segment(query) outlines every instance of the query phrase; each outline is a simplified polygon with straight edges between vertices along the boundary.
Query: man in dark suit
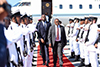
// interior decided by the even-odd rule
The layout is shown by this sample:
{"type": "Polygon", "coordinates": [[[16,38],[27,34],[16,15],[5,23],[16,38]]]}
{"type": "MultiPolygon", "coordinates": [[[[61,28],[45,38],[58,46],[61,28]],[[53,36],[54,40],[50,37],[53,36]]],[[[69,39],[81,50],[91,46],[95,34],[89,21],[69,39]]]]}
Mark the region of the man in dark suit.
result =
{"type": "Polygon", "coordinates": [[[41,23],[40,21],[37,28],[38,32],[38,38],[40,42],[40,47],[42,55],[43,61],[43,65],[45,65],[45,60],[47,62],[46,66],[48,66],[49,60],[49,55],[48,48],[49,46],[48,41],[47,37],[48,39],[48,31],[51,25],[51,23],[46,21],[46,19],[45,15],[42,15],[41,18],[41,23]]]}
{"type": "Polygon", "coordinates": [[[49,30],[48,36],[49,46],[52,47],[53,51],[53,57],[54,61],[53,64],[54,62],[54,67],[56,67],[57,58],[57,54],[58,54],[60,67],[62,67],[63,63],[62,58],[62,50],[63,48],[66,44],[66,37],[65,30],[63,26],[59,25],[59,19],[55,19],[54,23],[56,24],[52,26],[51,26],[49,30]]]}

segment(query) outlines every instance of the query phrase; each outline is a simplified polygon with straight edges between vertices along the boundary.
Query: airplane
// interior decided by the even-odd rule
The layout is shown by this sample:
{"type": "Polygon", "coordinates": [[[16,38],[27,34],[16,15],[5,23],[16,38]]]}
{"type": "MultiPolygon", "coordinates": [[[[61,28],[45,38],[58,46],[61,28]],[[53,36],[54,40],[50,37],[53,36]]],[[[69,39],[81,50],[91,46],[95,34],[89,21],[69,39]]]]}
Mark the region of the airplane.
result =
{"type": "Polygon", "coordinates": [[[98,17],[98,24],[100,20],[100,0],[21,0],[12,7],[12,11],[17,10],[15,9],[19,9],[21,13],[22,13],[26,12],[27,14],[32,16],[34,20],[33,21],[37,23],[38,21],[38,19],[40,19],[42,14],[45,14],[47,11],[48,15],[48,16],[52,17],[51,22],[53,24],[55,18],[59,18],[63,23],[65,25],[66,25],[70,22],[68,22],[69,18],[73,18],[76,17],[80,18],[86,16],[90,16],[90,15],[98,17]]]}

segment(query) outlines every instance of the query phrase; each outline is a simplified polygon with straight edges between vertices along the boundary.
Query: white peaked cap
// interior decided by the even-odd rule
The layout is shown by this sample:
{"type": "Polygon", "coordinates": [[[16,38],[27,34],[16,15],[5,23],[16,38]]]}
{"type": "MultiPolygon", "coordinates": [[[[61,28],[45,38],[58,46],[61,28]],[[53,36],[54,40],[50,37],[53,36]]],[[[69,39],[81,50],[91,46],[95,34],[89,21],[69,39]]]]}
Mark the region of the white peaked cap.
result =
{"type": "Polygon", "coordinates": [[[20,12],[20,10],[18,9],[14,11],[12,11],[12,14],[14,14],[18,12],[20,12]]]}

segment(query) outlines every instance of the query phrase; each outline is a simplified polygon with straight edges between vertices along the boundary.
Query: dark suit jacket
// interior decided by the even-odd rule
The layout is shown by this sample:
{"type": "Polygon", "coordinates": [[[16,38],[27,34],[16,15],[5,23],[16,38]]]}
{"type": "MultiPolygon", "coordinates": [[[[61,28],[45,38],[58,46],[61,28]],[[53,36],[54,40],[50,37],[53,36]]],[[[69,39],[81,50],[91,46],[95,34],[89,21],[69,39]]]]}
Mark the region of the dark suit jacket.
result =
{"type": "Polygon", "coordinates": [[[47,23],[47,27],[45,31],[45,29],[42,22],[39,22],[37,27],[38,33],[38,39],[40,40],[42,37],[44,39],[45,43],[48,43],[48,38],[47,40],[48,36],[48,32],[51,25],[51,23],[49,22],[45,22],[47,23]]]}
{"type": "Polygon", "coordinates": [[[5,38],[4,31],[4,27],[1,23],[0,26],[0,67],[4,67],[7,61],[7,56],[6,52],[7,54],[7,48],[6,50],[7,45],[6,36],[5,38]]]}
{"type": "MultiPolygon", "coordinates": [[[[55,44],[55,25],[54,25],[52,26],[51,26],[49,30],[48,37],[49,45],[51,42],[52,48],[55,44]]],[[[65,31],[64,27],[60,25],[61,33],[61,44],[63,48],[66,44],[66,40],[67,42],[66,37],[65,31]]]]}

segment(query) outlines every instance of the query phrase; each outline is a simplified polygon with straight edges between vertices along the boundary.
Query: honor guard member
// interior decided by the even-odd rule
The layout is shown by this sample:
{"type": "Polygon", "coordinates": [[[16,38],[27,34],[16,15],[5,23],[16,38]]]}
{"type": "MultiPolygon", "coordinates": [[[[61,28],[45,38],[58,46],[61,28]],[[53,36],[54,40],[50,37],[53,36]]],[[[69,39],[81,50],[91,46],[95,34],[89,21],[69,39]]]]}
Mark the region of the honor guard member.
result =
{"type": "MultiPolygon", "coordinates": [[[[10,32],[12,34],[6,35],[7,39],[13,42],[15,40],[20,37],[21,33],[21,32],[17,30],[19,30],[17,22],[20,22],[18,21],[17,21],[16,16],[18,18],[20,16],[20,12],[18,11],[12,14],[14,15],[11,16],[12,20],[10,26],[9,24],[8,30],[9,32],[5,34],[8,34],[10,32]],[[15,35],[16,35],[16,36],[15,37],[15,35]],[[12,36],[13,36],[13,37],[12,38],[12,36]]],[[[19,49],[17,49],[18,47],[17,43],[14,44],[14,42],[12,45],[8,45],[10,56],[11,59],[10,60],[12,64],[12,66],[16,66],[20,63],[17,62],[20,61],[19,58],[19,54],[17,50],[19,49]]],[[[19,45],[20,47],[20,44],[19,45]]],[[[19,50],[19,52],[20,52],[20,51],[19,50]]]]}
{"type": "Polygon", "coordinates": [[[11,12],[11,5],[8,4],[6,0],[0,0],[0,39],[1,37],[0,42],[0,66],[3,67],[8,66],[7,64],[6,66],[7,60],[7,47],[6,49],[7,45],[7,41],[6,38],[4,34],[4,25],[2,24],[4,24],[3,20],[5,16],[6,17],[9,13],[10,16],[11,12]]]}
{"type": "Polygon", "coordinates": [[[84,23],[85,19],[83,18],[81,19],[80,20],[80,31],[77,36],[76,40],[79,44],[80,54],[81,58],[81,62],[79,66],[79,67],[84,66],[84,59],[83,54],[84,54],[83,50],[84,46],[82,43],[82,36],[84,32],[82,31],[84,31],[83,28],[85,26],[84,23]]]}
{"type": "Polygon", "coordinates": [[[78,34],[79,30],[79,18],[75,18],[74,22],[75,24],[72,36],[73,38],[73,45],[75,53],[75,58],[73,62],[76,61],[78,61],[80,57],[79,45],[77,41],[76,43],[76,38],[78,34]]]}
{"type": "MultiPolygon", "coordinates": [[[[86,43],[84,42],[88,41],[87,37],[88,37],[89,30],[91,25],[92,19],[90,16],[88,19],[88,24],[85,25],[83,37],[83,42],[86,43]]],[[[84,48],[85,61],[85,66],[87,67],[91,67],[89,55],[88,49],[87,45],[86,47],[84,43],[84,48]]]]}
{"type": "MultiPolygon", "coordinates": [[[[31,17],[28,17],[29,21],[29,24],[27,25],[30,32],[29,36],[30,40],[30,47],[31,53],[30,51],[31,55],[31,64],[32,62],[33,56],[35,44],[35,38],[36,34],[35,36],[36,27],[35,29],[36,26],[34,22],[33,24],[33,21],[31,17]]],[[[33,63],[32,65],[34,66],[33,63]]]]}
{"type": "Polygon", "coordinates": [[[29,35],[30,33],[29,28],[28,30],[29,26],[28,28],[29,20],[27,14],[24,14],[23,17],[25,25],[26,26],[23,32],[25,33],[23,33],[24,37],[24,42],[25,40],[24,45],[24,52],[23,53],[25,58],[24,63],[24,67],[31,67],[32,66],[31,61],[31,56],[30,43],[29,35]]]}
{"type": "Polygon", "coordinates": [[[98,37],[98,33],[97,29],[98,29],[96,22],[97,22],[97,17],[92,17],[92,23],[90,27],[89,32],[87,39],[89,39],[85,42],[85,46],[87,46],[89,52],[90,58],[90,62],[92,67],[99,67],[97,57],[96,49],[94,45],[98,37]]]}
{"type": "Polygon", "coordinates": [[[88,17],[85,17],[85,21],[83,25],[82,26],[82,32],[80,36],[80,50],[81,62],[79,66],[80,67],[85,65],[85,55],[84,50],[85,50],[84,48],[85,44],[84,46],[84,41],[83,37],[84,39],[83,34],[85,33],[84,29],[85,27],[88,23],[88,17]]]}
{"type": "Polygon", "coordinates": [[[68,37],[70,37],[70,42],[69,40],[70,46],[71,50],[70,48],[71,53],[71,57],[68,58],[74,58],[75,56],[75,54],[73,44],[73,37],[70,36],[73,34],[73,31],[75,23],[73,22],[74,20],[73,19],[69,19],[69,22],[70,26],[68,32],[68,37]]]}

